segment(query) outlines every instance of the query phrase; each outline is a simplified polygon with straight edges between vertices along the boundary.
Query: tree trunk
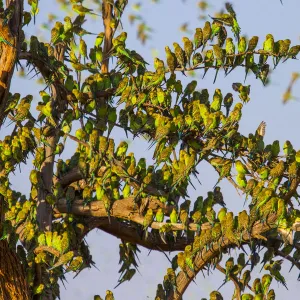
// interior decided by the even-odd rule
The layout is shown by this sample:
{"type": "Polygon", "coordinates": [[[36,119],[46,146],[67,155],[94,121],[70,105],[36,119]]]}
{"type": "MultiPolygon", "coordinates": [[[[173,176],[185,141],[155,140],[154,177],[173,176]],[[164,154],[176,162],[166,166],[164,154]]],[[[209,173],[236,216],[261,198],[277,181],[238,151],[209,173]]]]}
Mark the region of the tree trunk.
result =
{"type": "Polygon", "coordinates": [[[25,300],[30,299],[30,295],[23,268],[19,261],[19,260],[15,252],[10,249],[7,241],[0,241],[0,300],[8,300],[8,299],[12,300],[16,299],[21,300],[19,299],[25,300]]]}

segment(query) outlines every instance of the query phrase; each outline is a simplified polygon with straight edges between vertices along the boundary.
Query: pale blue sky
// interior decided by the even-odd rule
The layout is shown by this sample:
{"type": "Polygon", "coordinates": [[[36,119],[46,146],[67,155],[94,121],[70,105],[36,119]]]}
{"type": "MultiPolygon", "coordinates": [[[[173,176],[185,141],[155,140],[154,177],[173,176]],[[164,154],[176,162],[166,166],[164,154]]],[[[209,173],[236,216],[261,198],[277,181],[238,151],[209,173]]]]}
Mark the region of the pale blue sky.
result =
{"type": "MultiPolygon", "coordinates": [[[[271,84],[265,87],[252,75],[248,76],[247,83],[251,85],[251,102],[244,107],[240,130],[244,135],[253,132],[262,120],[266,121],[267,127],[265,142],[269,143],[276,139],[281,140],[281,146],[286,139],[290,140],[296,149],[300,148],[299,127],[300,129],[299,114],[300,104],[295,101],[283,106],[281,99],[283,93],[289,82],[291,72],[299,71],[299,61],[289,61],[284,64],[280,64],[272,75],[271,84]]],[[[124,28],[129,34],[127,42],[128,48],[135,49],[142,54],[151,65],[153,60],[151,53],[151,49],[157,49],[159,58],[165,58],[164,45],[172,46],[172,42],[181,42],[182,36],[186,35],[178,30],[181,24],[188,21],[191,31],[196,27],[203,27],[204,22],[198,19],[199,12],[196,0],[188,0],[184,2],[177,0],[160,0],[161,4],[153,5],[150,0],[144,0],[142,8],[143,17],[154,29],[151,40],[143,47],[136,38],[135,27],[129,25],[126,16],[123,22],[124,28]]],[[[258,35],[262,44],[266,33],[272,33],[276,39],[290,38],[293,45],[299,43],[300,30],[298,25],[300,4],[298,0],[284,0],[283,7],[278,0],[263,0],[241,1],[232,1],[243,33],[249,36],[258,35]]],[[[118,263],[119,240],[99,230],[95,230],[87,236],[87,240],[91,248],[93,259],[100,271],[94,268],[84,271],[75,279],[67,275],[68,284],[61,288],[61,299],[92,299],[93,295],[98,294],[104,296],[106,289],[113,289],[117,281],[119,268],[118,263]]],[[[148,257],[148,250],[142,250],[140,270],[141,275],[137,274],[131,282],[123,284],[114,291],[116,300],[121,299],[134,299],[141,300],[154,298],[157,284],[161,282],[169,264],[164,255],[153,251],[148,257]]],[[[216,84],[212,84],[214,72],[208,72],[207,76],[202,81],[202,71],[195,76],[199,80],[197,89],[208,88],[211,95],[215,88],[221,88],[224,96],[227,92],[232,92],[231,83],[244,81],[244,70],[237,70],[224,79],[224,73],[219,74],[216,84]]],[[[210,291],[219,287],[224,277],[214,271],[213,275],[205,278],[199,273],[196,280],[197,285],[191,284],[183,298],[193,300],[209,297],[210,291]]],[[[205,195],[214,185],[216,181],[216,175],[210,166],[203,164],[199,167],[201,186],[197,184],[197,191],[191,190],[190,195],[193,200],[200,195],[205,195]]],[[[287,291],[276,283],[272,284],[278,294],[278,299],[288,296],[296,299],[300,285],[297,280],[298,272],[295,267],[291,273],[284,273],[290,289],[287,291]]],[[[223,180],[220,185],[229,208],[236,212],[242,208],[244,198],[239,197],[231,186],[223,180]]],[[[34,79],[14,79],[12,90],[22,90],[23,95],[42,89],[41,85],[37,87],[34,79]]],[[[22,166],[22,175],[18,174],[12,179],[13,187],[28,194],[28,181],[26,177],[31,166],[22,166]]],[[[143,141],[136,139],[130,146],[132,150],[137,152],[137,157],[144,156],[150,160],[152,156],[151,152],[147,151],[147,144],[143,141]]],[[[41,1],[41,14],[37,18],[37,23],[42,22],[46,12],[58,12],[58,5],[52,1],[41,1]]],[[[97,33],[102,31],[102,25],[98,19],[87,24],[86,29],[97,33]]],[[[215,0],[210,6],[207,13],[212,15],[222,7],[225,1],[215,0]]],[[[231,299],[232,284],[226,284],[221,290],[225,299],[231,299]]],[[[75,144],[70,142],[65,153],[64,157],[71,157],[75,144]]],[[[121,131],[115,131],[114,136],[116,143],[125,138],[121,131]]],[[[27,37],[36,32],[31,28],[25,28],[27,37]]],[[[1,139],[9,132],[9,128],[0,132],[1,139]]],[[[294,87],[294,94],[299,95],[300,84],[294,87]]],[[[39,34],[47,34],[44,30],[39,34]]],[[[38,102],[37,91],[35,95],[38,102]]],[[[289,269],[289,265],[283,269],[289,269]]],[[[129,0],[132,4],[136,2],[129,0]]],[[[128,8],[127,13],[132,10],[128,8]]],[[[172,253],[171,258],[176,254],[172,253]]]]}

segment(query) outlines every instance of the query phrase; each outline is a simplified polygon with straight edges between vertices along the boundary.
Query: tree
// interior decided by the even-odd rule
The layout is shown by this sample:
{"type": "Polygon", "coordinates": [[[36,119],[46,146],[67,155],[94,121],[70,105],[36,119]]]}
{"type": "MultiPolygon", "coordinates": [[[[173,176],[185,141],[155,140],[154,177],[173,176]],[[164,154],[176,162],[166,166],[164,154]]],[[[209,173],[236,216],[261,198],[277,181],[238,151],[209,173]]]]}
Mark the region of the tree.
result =
{"type": "MultiPolygon", "coordinates": [[[[224,274],[224,284],[233,281],[235,299],[274,299],[275,293],[271,286],[276,281],[286,286],[286,282],[280,271],[284,261],[299,268],[299,211],[296,207],[298,199],[300,152],[295,150],[289,140],[281,148],[278,141],[265,145],[264,139],[266,123],[262,122],[254,133],[246,137],[238,130],[243,110],[250,99],[250,86],[239,82],[232,83],[233,92],[224,95],[219,88],[212,91],[197,89],[198,80],[183,77],[190,72],[215,72],[215,80],[223,69],[226,75],[236,68],[245,68],[246,76],[250,69],[264,85],[268,83],[271,64],[275,68],[280,62],[295,59],[300,50],[300,45],[293,46],[288,39],[276,41],[270,33],[260,46],[256,35],[246,40],[238,23],[238,16],[231,4],[226,3],[225,10],[204,22],[202,27],[196,28],[193,40],[186,38],[165,48],[166,60],[154,58],[154,69],[135,51],[126,46],[127,33],[121,30],[123,13],[128,4],[126,0],[95,1],[96,9],[89,8],[81,1],[60,1],[68,10],[64,23],[57,20],[51,30],[51,40],[46,44],[34,35],[27,44],[22,28],[35,20],[39,10],[39,0],[29,0],[30,12],[23,9],[23,1],[8,1],[1,13],[0,115],[1,127],[10,122],[11,132],[0,141],[0,209],[1,213],[0,270],[1,299],[53,299],[59,296],[59,280],[64,281],[66,271],[78,275],[82,269],[95,265],[84,238],[91,230],[98,228],[121,239],[119,284],[132,279],[138,269],[138,246],[158,251],[181,251],[176,255],[157,289],[157,299],[180,299],[199,271],[216,269],[224,274]],[[9,92],[15,66],[19,66],[24,60],[27,68],[42,77],[47,88],[40,90],[38,106],[33,106],[33,96],[9,92]],[[136,162],[135,153],[127,153],[128,144],[125,140],[116,146],[112,134],[117,127],[131,138],[146,138],[153,153],[154,164],[150,164],[143,158],[136,162]],[[218,180],[207,196],[201,195],[196,199],[189,198],[189,187],[196,187],[201,165],[205,162],[212,166],[218,175],[218,180]],[[245,199],[249,207],[235,215],[227,209],[219,184],[221,180],[227,180],[245,199]],[[11,187],[10,176],[18,166],[22,169],[32,155],[34,159],[30,173],[31,195],[23,195],[11,187]],[[92,35],[84,27],[85,20],[95,13],[101,13],[104,31],[96,35],[92,45],[85,37],[92,35]],[[66,143],[74,142],[78,145],[68,160],[61,159],[66,143]],[[266,273],[251,281],[252,269],[259,264],[261,256],[266,273]],[[238,251],[237,260],[231,249],[238,251]]],[[[143,43],[147,40],[147,25],[141,22],[138,33],[143,43]]],[[[223,299],[219,291],[212,291],[209,299],[223,299]]],[[[106,299],[113,299],[112,291],[107,291],[106,299]]]]}

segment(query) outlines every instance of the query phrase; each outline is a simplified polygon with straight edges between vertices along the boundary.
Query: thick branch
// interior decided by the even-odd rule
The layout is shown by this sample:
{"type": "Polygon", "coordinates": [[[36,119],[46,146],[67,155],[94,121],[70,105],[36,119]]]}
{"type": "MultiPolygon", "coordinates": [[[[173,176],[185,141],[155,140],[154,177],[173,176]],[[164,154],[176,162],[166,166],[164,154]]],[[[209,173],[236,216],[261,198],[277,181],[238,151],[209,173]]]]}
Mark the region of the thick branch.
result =
{"type": "Polygon", "coordinates": [[[1,50],[0,65],[0,128],[6,116],[5,111],[8,104],[7,98],[8,100],[9,91],[12,77],[14,70],[15,63],[17,59],[17,54],[19,47],[21,38],[21,31],[23,7],[23,0],[10,0],[6,2],[7,6],[14,6],[14,13],[9,23],[4,25],[3,20],[0,20],[0,28],[1,38],[9,42],[12,46],[2,42],[0,46],[2,51],[1,50]]]}
{"type": "MultiPolygon", "coordinates": [[[[78,167],[75,167],[67,173],[61,178],[60,177],[60,182],[63,187],[65,187],[69,185],[74,182],[76,182],[82,179],[84,179],[78,167]]],[[[148,185],[144,190],[145,193],[148,193],[155,196],[167,196],[167,193],[164,191],[156,189],[154,186],[148,185]]],[[[133,188],[138,189],[141,187],[134,181],[130,181],[127,183],[133,187],[133,188]]],[[[100,170],[102,174],[105,170],[106,167],[101,167],[100,170]]],[[[124,179],[126,179],[125,176],[124,179]]]]}
{"type": "Polygon", "coordinates": [[[150,231],[146,240],[145,234],[137,230],[137,228],[134,224],[121,221],[115,218],[111,217],[111,221],[109,222],[108,218],[97,218],[93,217],[86,220],[89,226],[84,233],[85,234],[95,228],[99,228],[101,230],[118,238],[141,246],[146,248],[150,250],[161,251],[180,251],[184,250],[185,246],[192,243],[193,239],[188,239],[183,236],[176,239],[177,240],[167,244],[163,242],[159,236],[158,231],[150,231]]]}
{"type": "MultiPolygon", "coordinates": [[[[134,200],[134,197],[131,197],[123,199],[115,200],[110,211],[110,216],[127,220],[142,225],[144,219],[137,205],[134,200]]],[[[103,217],[107,217],[107,213],[102,201],[93,201],[87,205],[84,205],[83,200],[76,200],[72,203],[71,212],[76,215],[96,217],[100,218],[103,217]]],[[[141,201],[140,206],[150,208],[155,211],[159,208],[163,208],[165,214],[169,215],[173,208],[173,206],[167,206],[158,200],[146,198],[142,198],[141,201]]],[[[56,209],[61,213],[68,213],[68,205],[66,199],[61,199],[57,202],[56,209]]],[[[184,230],[184,225],[182,224],[172,224],[172,230],[184,230]]],[[[162,225],[166,225],[163,223],[153,222],[151,226],[154,229],[159,229],[162,225]]],[[[195,231],[198,227],[194,224],[190,224],[190,229],[195,231]]]]}

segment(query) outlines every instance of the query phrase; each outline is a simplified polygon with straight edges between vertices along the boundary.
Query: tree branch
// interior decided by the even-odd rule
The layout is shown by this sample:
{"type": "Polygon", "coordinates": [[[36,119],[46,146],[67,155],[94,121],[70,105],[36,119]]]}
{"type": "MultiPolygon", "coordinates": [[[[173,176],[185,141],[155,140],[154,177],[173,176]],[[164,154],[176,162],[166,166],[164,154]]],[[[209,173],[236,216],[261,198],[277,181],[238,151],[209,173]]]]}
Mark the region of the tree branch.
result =
{"type": "Polygon", "coordinates": [[[112,14],[112,5],[107,0],[103,0],[102,7],[102,12],[105,36],[104,37],[104,43],[103,56],[104,58],[102,62],[101,68],[101,72],[104,73],[108,73],[109,71],[109,53],[112,47],[112,43],[113,31],[111,26],[112,14]]]}
{"type": "Polygon", "coordinates": [[[108,218],[100,218],[92,217],[85,220],[88,226],[82,235],[85,235],[93,229],[97,228],[120,239],[139,245],[146,248],[150,250],[161,251],[166,251],[170,252],[175,251],[180,251],[184,250],[185,246],[192,243],[194,239],[188,238],[188,239],[184,236],[179,237],[174,241],[167,244],[162,241],[158,234],[158,231],[152,231],[148,233],[147,240],[144,233],[138,231],[136,226],[131,223],[125,222],[113,217],[111,217],[109,222],[108,218]]]}
{"type": "Polygon", "coordinates": [[[9,91],[12,77],[14,70],[15,63],[17,59],[17,53],[20,47],[21,35],[22,30],[21,27],[22,23],[23,5],[23,0],[7,0],[6,3],[7,7],[14,6],[14,13],[11,19],[8,24],[4,24],[2,19],[0,25],[1,38],[2,38],[14,46],[11,46],[5,43],[1,43],[1,48],[2,52],[0,58],[0,128],[3,123],[6,116],[5,111],[7,107],[8,103],[7,98],[8,100],[9,91]]]}
{"type": "MultiPolygon", "coordinates": [[[[213,243],[209,250],[204,249],[197,254],[194,263],[195,269],[193,273],[188,267],[185,272],[181,271],[178,275],[176,279],[176,284],[177,288],[174,294],[167,299],[170,300],[177,300],[181,299],[185,291],[194,278],[203,267],[210,261],[214,258],[218,256],[221,251],[227,248],[234,247],[238,246],[224,236],[219,239],[218,242],[213,243]],[[188,276],[185,276],[187,272],[188,276]]],[[[252,229],[251,234],[245,232],[242,237],[243,244],[247,243],[251,237],[256,237],[266,232],[272,228],[276,227],[277,215],[275,214],[270,214],[268,217],[266,222],[262,223],[258,221],[254,225],[252,229]]]]}
{"type": "Polygon", "coordinates": [[[276,255],[280,256],[285,259],[286,259],[292,263],[294,265],[300,270],[300,263],[292,257],[290,255],[286,255],[280,250],[276,250],[275,253],[276,255]]]}

